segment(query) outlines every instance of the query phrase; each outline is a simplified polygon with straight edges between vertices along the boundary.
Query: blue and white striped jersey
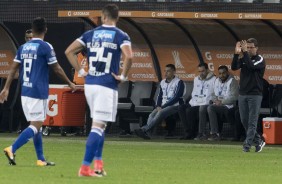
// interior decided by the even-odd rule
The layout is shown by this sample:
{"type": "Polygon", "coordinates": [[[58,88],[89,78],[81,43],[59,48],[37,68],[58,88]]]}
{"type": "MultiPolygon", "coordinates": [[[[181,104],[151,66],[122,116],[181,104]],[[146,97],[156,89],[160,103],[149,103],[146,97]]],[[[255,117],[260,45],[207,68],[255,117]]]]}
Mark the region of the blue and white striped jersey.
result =
{"type": "Polygon", "coordinates": [[[48,65],[56,63],[57,59],[52,45],[38,38],[33,38],[32,40],[26,43],[19,48],[15,57],[14,62],[20,63],[20,73],[19,77],[21,82],[22,87],[21,91],[21,95],[24,96],[40,99],[47,99],[49,91],[49,69],[48,65]]]}
{"type": "Polygon", "coordinates": [[[121,54],[121,48],[125,45],[130,45],[131,43],[129,36],[124,32],[118,28],[114,26],[109,26],[103,25],[92,30],[85,32],[80,38],[76,39],[83,45],[87,48],[87,54],[89,66],[88,74],[85,79],[85,84],[94,84],[103,86],[111,88],[117,90],[117,82],[115,78],[110,74],[113,73],[118,74],[120,62],[121,54]]]}

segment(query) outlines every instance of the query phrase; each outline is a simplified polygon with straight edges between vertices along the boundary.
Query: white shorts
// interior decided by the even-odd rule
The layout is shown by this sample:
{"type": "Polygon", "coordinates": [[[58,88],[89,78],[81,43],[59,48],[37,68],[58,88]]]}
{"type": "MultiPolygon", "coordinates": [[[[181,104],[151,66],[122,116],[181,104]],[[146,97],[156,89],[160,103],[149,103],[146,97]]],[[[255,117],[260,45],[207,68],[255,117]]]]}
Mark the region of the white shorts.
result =
{"type": "Polygon", "coordinates": [[[47,108],[47,99],[37,99],[29,97],[23,96],[21,98],[22,103],[22,107],[27,121],[39,121],[43,122],[46,118],[47,108]]]}
{"type": "Polygon", "coordinates": [[[89,85],[85,84],[85,87],[84,87],[86,99],[90,109],[91,118],[95,120],[107,122],[115,122],[116,118],[117,110],[118,98],[118,94],[117,90],[113,90],[113,89],[98,85],[89,85]]]}

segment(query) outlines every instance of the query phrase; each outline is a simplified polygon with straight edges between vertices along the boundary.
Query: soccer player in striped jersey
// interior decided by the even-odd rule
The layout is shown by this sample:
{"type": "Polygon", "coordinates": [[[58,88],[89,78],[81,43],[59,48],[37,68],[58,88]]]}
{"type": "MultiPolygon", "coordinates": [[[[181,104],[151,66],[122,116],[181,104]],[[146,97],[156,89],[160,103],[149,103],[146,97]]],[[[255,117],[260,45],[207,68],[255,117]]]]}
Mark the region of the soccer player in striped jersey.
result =
{"type": "Polygon", "coordinates": [[[116,117],[118,98],[117,86],[118,82],[122,82],[127,80],[128,72],[131,66],[132,55],[131,42],[129,36],[124,32],[115,26],[118,20],[118,6],[111,4],[105,6],[102,10],[101,20],[103,25],[84,33],[81,37],[77,39],[66,49],[65,53],[72,66],[78,71],[80,75],[85,76],[85,83],[84,87],[86,99],[91,111],[92,123],[91,131],[88,137],[84,159],[79,170],[79,176],[100,177],[106,174],[103,166],[102,155],[104,140],[104,132],[107,122],[114,122],[116,117]],[[84,49],[86,47],[89,65],[88,73],[78,65],[76,54],[84,49]],[[118,76],[120,63],[121,53],[123,53],[124,57],[123,70],[120,76],[119,74],[118,76]],[[91,169],[90,166],[94,159],[94,170],[91,169]]]}
{"type": "Polygon", "coordinates": [[[51,67],[55,73],[67,83],[73,91],[75,90],[75,86],[68,78],[58,63],[53,47],[47,42],[43,41],[47,30],[45,18],[38,17],[33,20],[32,27],[33,39],[19,47],[4,87],[0,94],[0,104],[7,100],[11,83],[18,69],[20,69],[20,80],[22,88],[21,91],[21,97],[22,105],[27,121],[30,121],[30,125],[23,131],[12,145],[4,149],[4,153],[8,159],[10,165],[16,165],[15,158],[15,152],[21,147],[28,142],[30,138],[33,138],[34,145],[37,156],[37,166],[52,166],[56,164],[46,161],[43,153],[42,136],[42,125],[46,117],[47,107],[47,103],[49,88],[49,67],[51,67]]]}

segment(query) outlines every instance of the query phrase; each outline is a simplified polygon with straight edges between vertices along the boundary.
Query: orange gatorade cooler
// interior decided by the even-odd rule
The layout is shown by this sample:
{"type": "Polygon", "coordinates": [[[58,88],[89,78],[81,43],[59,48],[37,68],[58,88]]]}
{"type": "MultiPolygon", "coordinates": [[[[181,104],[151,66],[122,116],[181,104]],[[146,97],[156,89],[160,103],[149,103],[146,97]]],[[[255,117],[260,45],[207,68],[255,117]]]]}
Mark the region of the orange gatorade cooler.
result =
{"type": "Polygon", "coordinates": [[[86,101],[83,89],[83,87],[79,90],[73,93],[69,87],[65,85],[49,85],[48,109],[46,119],[43,124],[45,126],[84,126],[85,120],[85,115],[86,101]]]}
{"type": "Polygon", "coordinates": [[[268,118],[263,118],[263,137],[265,138],[265,142],[268,144],[282,144],[282,118],[272,117],[266,117],[268,118]]]}

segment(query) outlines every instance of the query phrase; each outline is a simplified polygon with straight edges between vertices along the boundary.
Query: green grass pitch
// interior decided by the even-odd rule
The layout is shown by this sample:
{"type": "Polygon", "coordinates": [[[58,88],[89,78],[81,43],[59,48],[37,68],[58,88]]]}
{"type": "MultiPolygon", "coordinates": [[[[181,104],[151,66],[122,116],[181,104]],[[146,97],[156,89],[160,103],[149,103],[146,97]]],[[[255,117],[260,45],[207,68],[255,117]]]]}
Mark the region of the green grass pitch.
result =
{"type": "MultiPolygon", "coordinates": [[[[136,138],[125,139],[119,138],[107,137],[105,143],[103,156],[106,170],[108,175],[102,178],[81,178],[77,176],[78,171],[84,155],[86,137],[62,137],[53,135],[49,137],[44,137],[44,147],[45,155],[48,160],[56,162],[56,167],[36,167],[36,157],[32,141],[29,142],[16,153],[16,166],[9,166],[5,154],[0,155],[0,184],[82,184],[86,183],[97,184],[253,184],[280,184],[282,181],[282,146],[266,146],[261,153],[255,153],[253,148],[250,153],[243,153],[241,143],[226,142],[226,141],[215,142],[201,141],[203,142],[191,141],[167,140],[158,139],[151,141],[146,141],[136,138]]],[[[0,144],[2,149],[11,144],[16,138],[16,134],[2,134],[0,136],[0,144]]]]}

